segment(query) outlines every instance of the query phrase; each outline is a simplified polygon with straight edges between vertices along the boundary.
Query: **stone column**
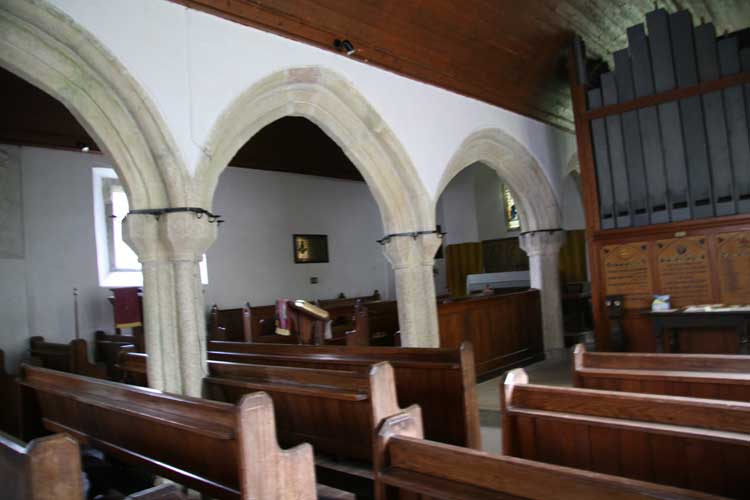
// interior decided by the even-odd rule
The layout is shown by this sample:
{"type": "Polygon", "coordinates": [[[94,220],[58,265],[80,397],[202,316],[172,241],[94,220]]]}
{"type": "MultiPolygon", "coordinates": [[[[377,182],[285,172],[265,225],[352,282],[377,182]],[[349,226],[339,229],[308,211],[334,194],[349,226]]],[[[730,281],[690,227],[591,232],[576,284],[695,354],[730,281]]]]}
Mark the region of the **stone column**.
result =
{"type": "Polygon", "coordinates": [[[559,251],[565,240],[565,232],[560,230],[552,231],[535,231],[522,234],[519,238],[520,247],[527,253],[529,260],[531,287],[539,289],[541,301],[544,347],[547,358],[556,358],[564,355],[564,333],[563,329],[561,288],[559,276],[559,251]]]}
{"type": "Polygon", "coordinates": [[[432,270],[434,257],[439,241],[435,235],[420,235],[415,238],[410,236],[395,237],[384,243],[384,253],[394,270],[402,346],[407,347],[439,347],[434,281],[432,270]]]}
{"type": "Polygon", "coordinates": [[[143,303],[145,346],[149,359],[147,370],[150,387],[169,392],[182,393],[182,380],[179,359],[177,355],[178,338],[174,315],[173,280],[171,265],[168,260],[166,250],[160,239],[158,219],[152,215],[140,214],[132,214],[127,216],[123,222],[123,239],[137,254],[142,265],[143,281],[143,303]]]}
{"type": "Polygon", "coordinates": [[[182,394],[201,397],[202,380],[206,373],[205,344],[206,335],[205,320],[205,311],[201,289],[199,264],[205,252],[215,240],[217,235],[217,224],[209,222],[208,216],[200,216],[192,212],[172,212],[161,216],[160,221],[161,236],[168,251],[168,257],[173,266],[178,339],[179,343],[177,352],[180,359],[182,387],[182,394]]]}

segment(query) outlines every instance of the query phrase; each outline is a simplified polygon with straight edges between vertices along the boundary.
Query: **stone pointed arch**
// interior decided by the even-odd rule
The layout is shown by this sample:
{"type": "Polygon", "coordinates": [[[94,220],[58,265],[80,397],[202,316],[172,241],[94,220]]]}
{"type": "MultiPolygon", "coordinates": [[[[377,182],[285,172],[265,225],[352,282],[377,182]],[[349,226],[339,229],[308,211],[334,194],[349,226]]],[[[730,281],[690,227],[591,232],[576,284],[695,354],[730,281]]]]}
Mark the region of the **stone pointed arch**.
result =
{"type": "Polygon", "coordinates": [[[210,206],[221,173],[236,153],[247,141],[268,124],[287,116],[303,117],[312,121],[337,143],[363,176],[379,207],[385,232],[391,233],[434,229],[434,216],[427,193],[410,159],[393,133],[372,106],[355,89],[351,83],[333,71],[323,67],[312,66],[281,70],[259,81],[235,99],[218,119],[206,143],[206,153],[196,169],[193,203],[203,206],[210,206]]]}
{"type": "Polygon", "coordinates": [[[482,163],[494,169],[509,186],[519,207],[522,232],[518,242],[529,257],[531,287],[540,290],[544,347],[548,357],[562,356],[564,343],[558,264],[560,248],[564,241],[564,233],[561,229],[561,211],[551,184],[540,165],[523,145],[504,131],[497,129],[484,129],[471,134],[462,144],[452,158],[442,177],[436,196],[435,203],[447,185],[461,170],[475,163],[482,163]]]}
{"type": "Polygon", "coordinates": [[[132,208],[155,208],[184,205],[187,173],[174,142],[154,105],[124,67],[92,36],[67,15],[43,0],[3,0],[0,4],[0,65],[43,90],[58,100],[73,114],[106,154],[110,156],[127,190],[132,208]]]}
{"type": "Polygon", "coordinates": [[[485,129],[476,132],[467,137],[453,156],[443,174],[434,200],[435,204],[450,181],[463,169],[478,162],[493,168],[509,186],[520,209],[519,213],[523,232],[558,229],[561,223],[561,214],[557,199],[550,183],[541,166],[523,145],[504,131],[497,129],[485,129]]]}

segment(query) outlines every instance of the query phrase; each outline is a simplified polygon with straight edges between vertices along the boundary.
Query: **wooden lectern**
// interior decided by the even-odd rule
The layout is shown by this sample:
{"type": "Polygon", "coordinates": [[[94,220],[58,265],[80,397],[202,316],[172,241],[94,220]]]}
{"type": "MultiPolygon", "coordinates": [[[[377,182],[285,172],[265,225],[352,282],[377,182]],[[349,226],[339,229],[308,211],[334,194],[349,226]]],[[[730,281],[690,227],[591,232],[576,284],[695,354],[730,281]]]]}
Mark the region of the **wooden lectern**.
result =
{"type": "Polygon", "coordinates": [[[329,320],[329,313],[326,311],[304,300],[289,300],[287,303],[287,318],[289,323],[288,330],[298,335],[301,344],[316,345],[324,345],[326,327],[329,320]]]}

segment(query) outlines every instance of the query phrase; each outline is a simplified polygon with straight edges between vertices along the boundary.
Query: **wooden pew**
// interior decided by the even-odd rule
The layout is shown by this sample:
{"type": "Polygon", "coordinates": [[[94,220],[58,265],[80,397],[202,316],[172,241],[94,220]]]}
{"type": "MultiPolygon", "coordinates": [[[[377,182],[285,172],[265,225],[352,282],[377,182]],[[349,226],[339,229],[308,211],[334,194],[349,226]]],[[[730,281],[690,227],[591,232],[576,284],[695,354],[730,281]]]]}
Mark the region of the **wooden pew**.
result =
{"type": "Polygon", "coordinates": [[[30,354],[32,358],[40,363],[42,367],[103,379],[107,379],[107,370],[105,366],[92,363],[88,359],[88,349],[86,341],[82,339],[74,339],[68,344],[46,342],[42,336],[30,337],[30,354]]]}
{"type": "Polygon", "coordinates": [[[483,380],[496,376],[509,369],[539,361],[544,359],[540,296],[538,290],[531,289],[486,296],[476,296],[453,300],[438,304],[438,317],[440,336],[440,346],[445,347],[455,347],[464,341],[470,341],[475,346],[477,378],[483,380]]]}
{"type": "Polygon", "coordinates": [[[367,309],[367,317],[368,321],[367,328],[369,333],[370,345],[385,346],[399,346],[401,342],[396,340],[399,331],[398,308],[396,301],[374,301],[364,304],[367,309]]]}
{"type": "Polygon", "coordinates": [[[314,446],[319,482],[371,497],[373,489],[373,442],[379,426],[385,418],[399,412],[393,370],[387,362],[372,365],[367,373],[338,371],[282,366],[242,364],[208,360],[209,375],[204,379],[205,393],[209,398],[232,403],[239,401],[245,394],[262,390],[273,399],[276,416],[276,424],[280,443],[289,447],[306,441],[314,446]]]}
{"type": "Polygon", "coordinates": [[[2,498],[9,500],[84,500],[84,491],[79,444],[70,437],[63,434],[58,434],[38,438],[26,444],[0,432],[0,485],[2,498]]]}
{"type": "Polygon", "coordinates": [[[721,498],[712,495],[624,478],[505,456],[494,456],[480,451],[424,440],[419,408],[414,406],[405,412],[387,419],[380,430],[376,447],[377,453],[376,500],[426,499],[459,500],[595,500],[716,499],[721,498]]]}
{"type": "Polygon", "coordinates": [[[309,443],[282,451],[277,445],[273,406],[269,395],[259,392],[244,396],[237,406],[230,404],[174,395],[152,390],[26,365],[22,365],[21,380],[26,417],[41,422],[45,430],[53,432],[67,432],[77,440],[129,463],[142,466],[154,473],[219,499],[267,499],[299,500],[316,498],[313,452],[309,443]]]}
{"type": "Polygon", "coordinates": [[[748,464],[750,460],[750,403],[703,399],[531,385],[523,369],[515,369],[507,375],[501,394],[503,454],[560,465],[573,467],[743,499],[750,499],[750,488],[748,484],[748,464]]]}
{"type": "Polygon", "coordinates": [[[392,365],[395,372],[398,398],[401,408],[418,403],[423,409],[427,437],[437,441],[480,449],[481,445],[479,414],[476,397],[476,383],[474,367],[474,353],[470,343],[463,343],[457,348],[450,349],[442,348],[353,347],[333,346],[299,346],[221,342],[208,342],[208,358],[214,360],[271,365],[298,366],[307,368],[367,372],[373,364],[386,361],[392,365]]]}
{"type": "Polygon", "coordinates": [[[219,309],[216,304],[212,305],[209,321],[209,340],[224,340],[242,342],[252,342],[252,337],[250,319],[250,306],[247,302],[243,307],[230,309],[219,309]]]}
{"type": "Polygon", "coordinates": [[[138,352],[125,346],[119,350],[118,357],[118,361],[116,365],[120,378],[116,381],[143,387],[148,387],[147,366],[147,354],[138,352]]]}
{"type": "Polygon", "coordinates": [[[327,310],[330,308],[347,307],[353,307],[357,302],[364,303],[382,300],[378,290],[374,290],[373,294],[366,296],[350,297],[346,297],[342,294],[338,297],[334,299],[327,299],[317,300],[316,304],[320,307],[327,310]]]}
{"type": "Polygon", "coordinates": [[[21,431],[20,412],[19,389],[17,382],[14,376],[7,372],[5,366],[5,356],[4,351],[0,350],[0,402],[2,402],[2,406],[0,406],[0,431],[19,437],[21,431]]]}
{"type": "Polygon", "coordinates": [[[596,389],[729,400],[750,402],[750,356],[736,355],[667,354],[631,353],[587,352],[583,343],[575,347],[574,356],[573,379],[577,387],[596,389]]]}
{"type": "Polygon", "coordinates": [[[119,377],[116,367],[118,354],[120,349],[125,346],[131,345],[135,346],[137,352],[145,352],[145,347],[142,333],[139,329],[140,334],[133,335],[115,334],[111,334],[101,331],[95,331],[94,358],[95,363],[103,363],[107,369],[108,377],[112,380],[117,380],[119,377]]]}

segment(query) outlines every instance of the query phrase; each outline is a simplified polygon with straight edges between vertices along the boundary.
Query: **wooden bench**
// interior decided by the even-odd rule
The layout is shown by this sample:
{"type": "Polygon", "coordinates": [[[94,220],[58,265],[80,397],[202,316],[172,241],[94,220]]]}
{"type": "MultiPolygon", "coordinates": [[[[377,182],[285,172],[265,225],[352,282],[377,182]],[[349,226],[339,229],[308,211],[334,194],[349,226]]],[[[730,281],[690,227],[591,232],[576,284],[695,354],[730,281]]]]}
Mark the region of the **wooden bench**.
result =
{"type": "Polygon", "coordinates": [[[584,345],[580,344],[575,347],[574,358],[573,379],[576,386],[582,388],[718,399],[750,402],[750,356],[738,355],[669,354],[631,353],[587,352],[584,345]]]}
{"type": "Polygon", "coordinates": [[[103,331],[96,331],[94,335],[94,363],[103,363],[107,369],[108,377],[112,380],[117,380],[119,377],[116,367],[117,363],[117,357],[120,349],[125,346],[131,345],[135,346],[135,350],[141,352],[145,352],[145,343],[142,333],[139,329],[140,334],[133,335],[117,334],[109,334],[103,331]]]}
{"type": "Polygon", "coordinates": [[[42,336],[30,337],[30,356],[43,367],[103,379],[108,378],[107,370],[105,366],[89,362],[87,342],[82,339],[75,339],[66,344],[47,342],[42,336]]]}
{"type": "Polygon", "coordinates": [[[245,394],[263,390],[273,399],[276,416],[276,424],[280,443],[289,447],[306,441],[314,446],[319,479],[322,483],[356,492],[364,496],[371,496],[373,489],[373,442],[379,426],[385,418],[399,412],[393,370],[387,362],[373,365],[367,373],[323,370],[295,367],[233,363],[208,360],[209,375],[204,379],[206,395],[210,398],[232,403],[239,401],[245,394]]]}
{"type": "Polygon", "coordinates": [[[0,488],[2,488],[2,498],[12,500],[83,500],[84,495],[82,469],[78,443],[67,435],[59,434],[38,438],[26,444],[0,432],[0,488]]]}
{"type": "Polygon", "coordinates": [[[750,460],[750,403],[571,388],[530,385],[524,371],[518,368],[507,375],[501,395],[503,451],[506,455],[686,488],[742,499],[750,498],[748,483],[748,464],[750,460]]]}
{"type": "Polygon", "coordinates": [[[385,421],[378,436],[376,500],[426,499],[463,500],[591,500],[717,499],[722,497],[677,488],[506,456],[493,456],[480,451],[424,440],[419,408],[414,407],[385,421]]]}
{"type": "Polygon", "coordinates": [[[27,365],[23,365],[20,378],[25,418],[43,424],[41,431],[66,432],[82,443],[96,448],[125,462],[142,466],[154,473],[190,487],[215,498],[278,499],[316,499],[315,478],[312,447],[307,443],[283,452],[277,445],[272,402],[268,395],[260,392],[244,396],[237,406],[230,404],[174,395],[152,390],[27,365]]]}
{"type": "Polygon", "coordinates": [[[216,303],[212,306],[209,319],[209,340],[223,340],[243,342],[248,342],[252,341],[250,318],[250,306],[247,302],[243,307],[239,308],[225,309],[219,309],[216,303]]]}
{"type": "Polygon", "coordinates": [[[299,346],[221,342],[208,342],[208,359],[256,364],[294,366],[317,369],[367,372],[373,364],[386,361],[394,368],[399,405],[403,407],[418,403],[423,409],[427,437],[437,441],[480,449],[481,445],[479,415],[476,397],[476,382],[474,368],[474,354],[470,343],[463,343],[456,349],[433,348],[361,347],[325,346],[299,346]]]}
{"type": "Polygon", "coordinates": [[[17,382],[14,376],[6,371],[5,364],[5,356],[4,351],[0,350],[0,402],[2,402],[0,409],[0,431],[16,436],[20,436],[21,430],[20,412],[19,389],[17,382]]]}
{"type": "Polygon", "coordinates": [[[544,359],[543,336],[541,318],[541,306],[539,290],[530,289],[486,296],[472,296],[437,304],[440,339],[440,346],[445,347],[455,347],[465,341],[470,341],[475,349],[476,376],[481,381],[497,376],[510,369],[530,364],[544,359]]]}
{"type": "Polygon", "coordinates": [[[343,293],[338,297],[334,299],[322,299],[316,300],[316,304],[320,307],[327,310],[330,308],[347,307],[352,307],[357,303],[363,303],[377,301],[381,300],[381,296],[379,290],[374,290],[373,294],[365,296],[349,297],[345,297],[343,293]]]}

